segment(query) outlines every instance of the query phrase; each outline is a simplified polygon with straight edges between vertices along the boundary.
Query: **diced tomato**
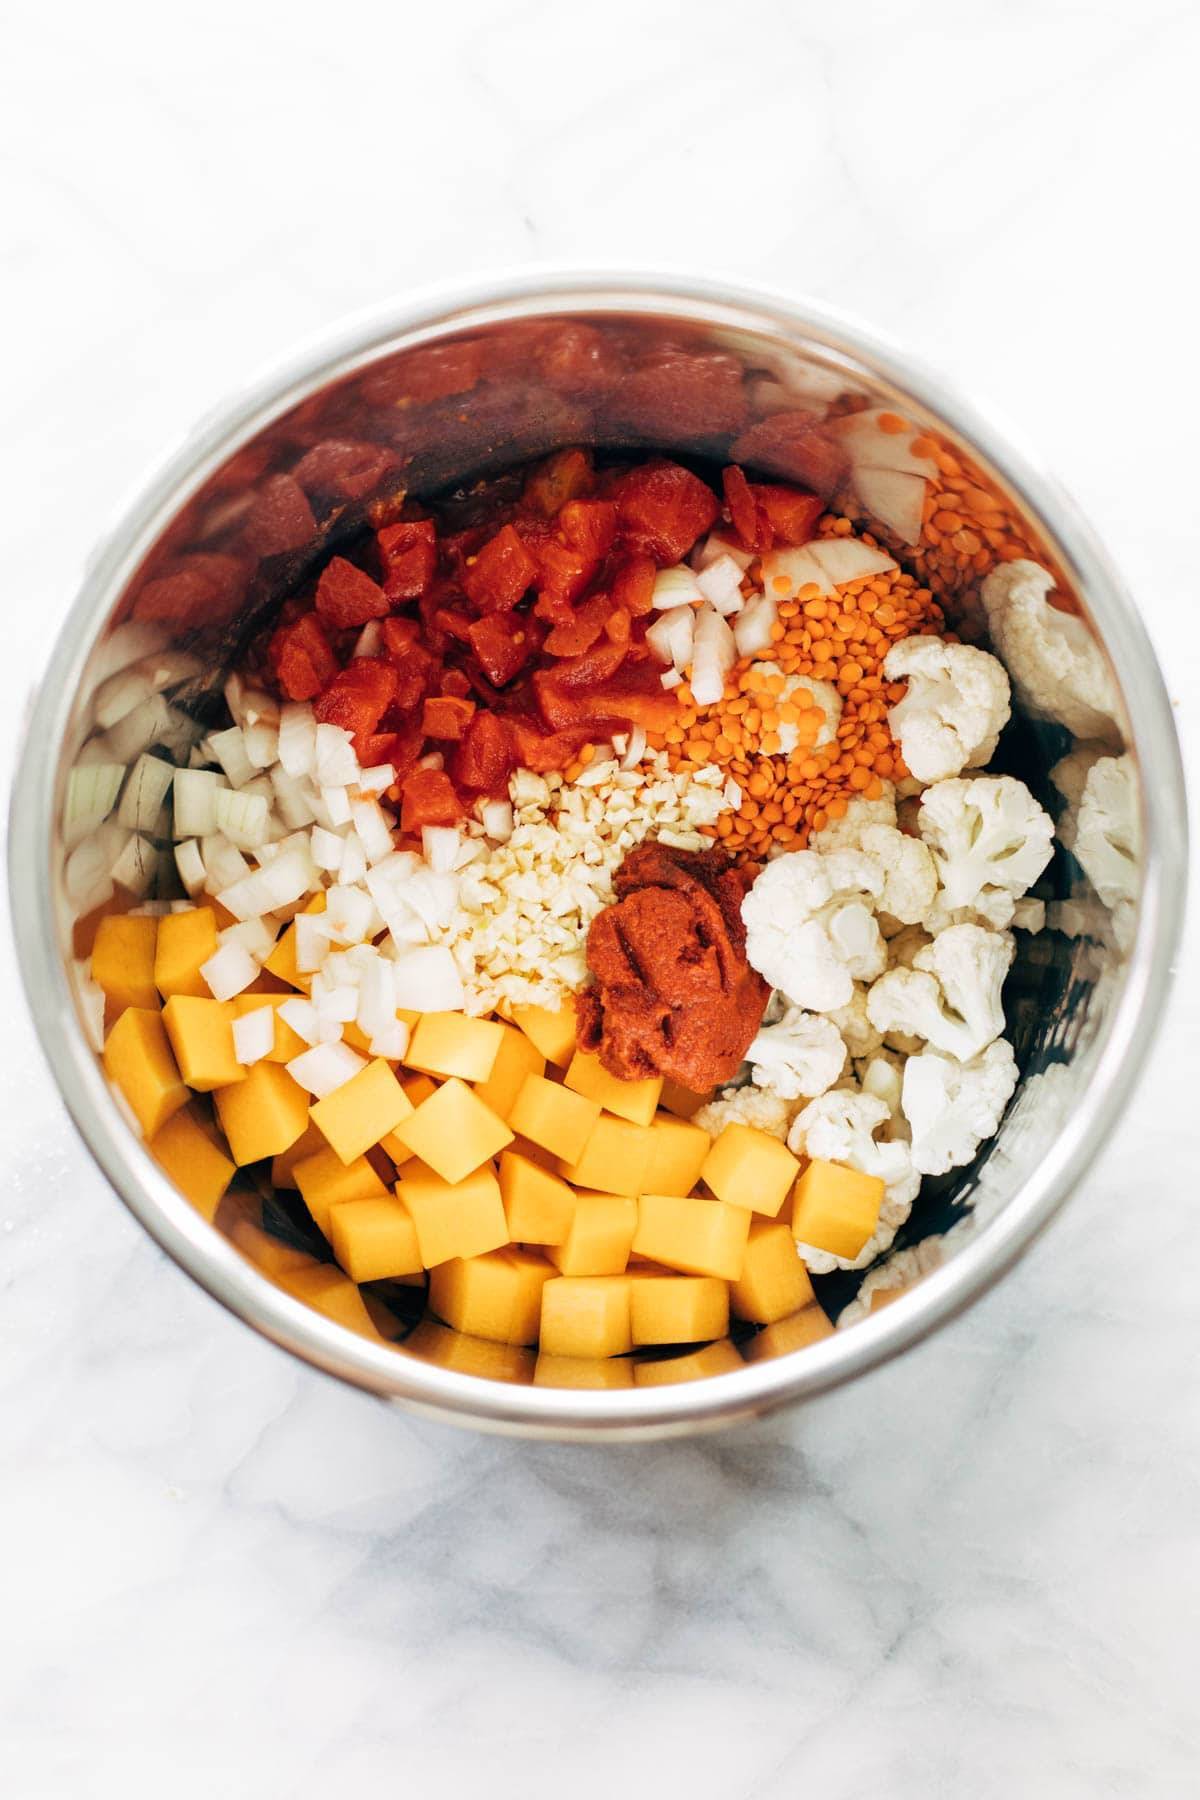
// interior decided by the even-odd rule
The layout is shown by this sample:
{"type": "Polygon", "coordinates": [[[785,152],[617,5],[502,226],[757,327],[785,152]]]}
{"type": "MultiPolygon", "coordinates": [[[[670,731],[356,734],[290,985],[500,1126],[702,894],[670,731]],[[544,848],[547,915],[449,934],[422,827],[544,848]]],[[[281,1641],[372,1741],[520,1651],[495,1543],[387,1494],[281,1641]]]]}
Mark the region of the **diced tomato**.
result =
{"type": "Polygon", "coordinates": [[[459,669],[448,669],[443,671],[439,685],[440,695],[466,699],[471,695],[471,684],[466,675],[459,669]]]}
{"type": "Polygon", "coordinates": [[[523,505],[548,519],[554,517],[565,504],[588,492],[592,481],[592,464],[590,455],[585,449],[573,448],[558,451],[534,469],[525,482],[522,494],[523,505]]]}
{"type": "Polygon", "coordinates": [[[421,644],[414,643],[391,658],[396,677],[396,686],[392,704],[397,713],[408,714],[418,707],[435,686],[438,672],[438,658],[421,644]]]}
{"type": "Polygon", "coordinates": [[[386,654],[395,661],[399,661],[420,640],[420,627],[418,621],[410,617],[392,615],[382,622],[382,633],[386,654]]]}
{"type": "Polygon", "coordinates": [[[819,496],[790,486],[750,483],[750,491],[757,506],[760,517],[764,516],[776,540],[791,546],[803,545],[813,538],[818,521],[825,510],[825,503],[819,496]]]}
{"type": "Polygon", "coordinates": [[[685,350],[675,345],[665,345],[640,358],[637,365],[622,378],[604,404],[603,417],[608,428],[652,442],[672,442],[726,436],[739,430],[747,417],[742,368],[738,360],[726,354],[685,350]]]}
{"type": "Polygon", "coordinates": [[[606,500],[572,500],[564,505],[559,515],[558,523],[568,545],[585,555],[598,561],[609,553],[615,541],[617,524],[617,509],[613,502],[606,500]]]}
{"type": "MultiPolygon", "coordinates": [[[[355,744],[356,754],[362,768],[366,769],[390,763],[395,770],[401,751],[402,738],[400,734],[393,732],[383,732],[357,736],[355,744]]],[[[415,762],[420,752],[420,745],[411,760],[415,762]]]]}
{"type": "Polygon", "coordinates": [[[383,567],[383,589],[389,601],[394,603],[419,597],[426,592],[434,577],[437,561],[436,528],[432,520],[412,520],[389,525],[378,531],[376,538],[383,567]]]}
{"type": "Polygon", "coordinates": [[[506,792],[509,777],[518,760],[512,724],[494,712],[479,711],[470,719],[451,766],[455,781],[462,787],[472,791],[502,797],[506,792]]]}
{"type": "Polygon", "coordinates": [[[614,381],[619,369],[619,356],[610,334],[581,323],[571,323],[552,327],[539,347],[536,360],[548,384],[557,391],[567,393],[582,393],[614,381]]]}
{"type": "MultiPolygon", "coordinates": [[[[558,658],[576,656],[588,650],[605,631],[616,607],[611,594],[599,593],[584,601],[572,616],[555,625],[544,640],[543,649],[548,655],[558,658]]],[[[628,638],[628,614],[623,614],[626,624],[625,637],[628,638]]]]}
{"type": "Polygon", "coordinates": [[[267,655],[280,689],[287,699],[298,702],[313,700],[338,673],[338,664],[323,627],[315,613],[308,612],[277,630],[269,642],[267,655]]]}
{"type": "Polygon", "coordinates": [[[533,552],[537,567],[536,582],[538,597],[535,607],[540,617],[555,621],[569,617],[571,608],[584,592],[598,570],[598,559],[555,541],[551,540],[534,547],[533,552]]]}
{"type": "Polygon", "coordinates": [[[590,727],[577,727],[555,732],[546,732],[528,719],[513,719],[512,726],[516,747],[516,757],[519,765],[535,773],[542,773],[565,768],[591,736],[590,727]]]}
{"type": "Polygon", "coordinates": [[[304,490],[291,475],[277,474],[266,479],[259,487],[245,522],[244,533],[246,541],[259,557],[272,556],[303,547],[310,542],[316,531],[316,522],[304,490]]]}
{"type": "Polygon", "coordinates": [[[463,339],[451,343],[421,347],[398,355],[387,372],[394,398],[426,403],[464,393],[476,386],[480,377],[483,345],[480,339],[463,339]]]}
{"type": "Polygon", "coordinates": [[[760,552],[770,548],[772,540],[771,529],[765,517],[760,511],[753,492],[742,469],[736,465],[729,465],[722,471],[722,483],[724,495],[734,529],[744,546],[749,550],[760,552]]]}
{"type": "Polygon", "coordinates": [[[511,681],[526,664],[537,648],[536,638],[528,618],[507,614],[490,614],[472,623],[468,633],[471,644],[488,679],[494,686],[501,687],[511,681]]]}
{"type": "Polygon", "coordinates": [[[473,562],[464,569],[463,583],[468,596],[481,612],[507,611],[515,608],[533,582],[537,570],[534,561],[512,524],[505,526],[482,546],[473,562]]]}
{"type": "Polygon", "coordinates": [[[620,563],[612,573],[611,590],[615,603],[632,617],[640,617],[652,610],[654,583],[658,568],[650,556],[635,556],[620,563]]]}
{"type": "Polygon", "coordinates": [[[314,702],[314,713],[319,723],[334,724],[351,733],[357,745],[374,735],[381,719],[394,703],[397,689],[397,672],[391,663],[381,658],[355,658],[341,670],[314,702]]]}
{"type": "Polygon", "coordinates": [[[417,835],[424,826],[453,825],[462,813],[463,807],[449,776],[442,770],[417,768],[405,777],[402,784],[401,829],[407,834],[417,835]]]}
{"type": "Polygon", "coordinates": [[[393,450],[384,445],[348,440],[330,439],[316,444],[302,457],[293,470],[294,477],[307,492],[329,495],[351,500],[363,498],[374,491],[388,472],[397,465],[393,450]]]}
{"type": "Polygon", "coordinates": [[[712,525],[719,512],[718,501],[710,488],[690,471],[671,461],[654,461],[629,470],[618,482],[614,494],[623,538],[633,549],[653,556],[662,564],[676,563],[712,525]]]}
{"type": "Polygon", "coordinates": [[[842,484],[848,465],[844,451],[826,431],[822,420],[811,412],[795,410],[774,414],[750,426],[734,440],[730,454],[736,462],[760,468],[785,480],[793,481],[827,498],[842,484]]]}
{"type": "Polygon", "coordinates": [[[474,621],[469,613],[460,608],[450,607],[440,607],[433,613],[433,622],[436,628],[447,636],[463,643],[470,643],[470,629],[474,621]]]}
{"type": "Polygon", "coordinates": [[[195,552],[172,558],[140,589],[132,605],[132,616],[140,620],[167,622],[178,628],[222,624],[236,612],[244,596],[253,567],[245,559],[218,552],[195,552]]]}
{"type": "Polygon", "coordinates": [[[363,571],[341,556],[334,556],[323,570],[317,585],[315,603],[318,614],[332,629],[343,629],[364,625],[369,619],[385,617],[391,608],[382,588],[363,571]]]}
{"type": "Polygon", "coordinates": [[[438,740],[456,740],[461,739],[476,709],[473,700],[447,695],[427,697],[424,702],[422,714],[422,729],[427,737],[438,740]]]}

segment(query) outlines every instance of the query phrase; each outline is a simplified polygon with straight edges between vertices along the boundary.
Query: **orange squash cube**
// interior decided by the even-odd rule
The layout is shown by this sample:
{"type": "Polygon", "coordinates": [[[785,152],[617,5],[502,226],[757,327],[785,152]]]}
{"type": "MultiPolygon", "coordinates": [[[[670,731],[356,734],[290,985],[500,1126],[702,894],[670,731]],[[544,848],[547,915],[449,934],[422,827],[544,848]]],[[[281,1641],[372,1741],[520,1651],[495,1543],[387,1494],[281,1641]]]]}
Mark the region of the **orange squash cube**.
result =
{"type": "Polygon", "coordinates": [[[208,1133],[186,1108],[175,1113],[149,1142],[148,1149],[167,1175],[203,1216],[211,1222],[235,1172],[235,1165],[214,1142],[208,1133]]]}
{"type": "Polygon", "coordinates": [[[730,1290],[730,1302],[736,1317],[756,1323],[771,1324],[790,1316],[813,1302],[815,1298],[808,1272],[797,1250],[790,1226],[784,1221],[755,1221],[751,1227],[741,1274],[730,1290]]]}
{"type": "Polygon", "coordinates": [[[630,1317],[630,1283],[625,1277],[578,1278],[557,1276],[544,1283],[539,1344],[544,1354],[575,1357],[607,1357],[623,1354],[632,1348],[630,1317]]]}
{"type": "Polygon", "coordinates": [[[416,1071],[445,1078],[455,1075],[466,1082],[485,1082],[491,1074],[503,1041],[504,1027],[497,1022],[469,1016],[461,1012],[429,1012],[420,1016],[403,1059],[405,1066],[416,1071]]]}
{"type": "Polygon", "coordinates": [[[638,1254],[689,1274],[713,1276],[734,1282],[741,1273],[749,1233],[750,1215],[745,1209],[708,1198],[645,1194],[639,1197],[639,1220],[632,1248],[638,1254]]]}
{"type": "Polygon", "coordinates": [[[724,1128],[714,1142],[701,1170],[701,1177],[718,1199],[769,1217],[778,1215],[793,1186],[800,1167],[799,1161],[782,1142],[757,1128],[734,1122],[724,1128]]]}
{"type": "Polygon", "coordinates": [[[384,1341],[356,1285],[335,1266],[317,1263],[310,1267],[280,1272],[277,1284],[291,1295],[348,1329],[375,1341],[384,1341]]]}
{"type": "Polygon", "coordinates": [[[559,1173],[578,1187],[597,1191],[637,1195],[647,1190],[649,1173],[654,1151],[652,1129],[602,1113],[581,1153],[573,1162],[561,1160],[557,1166],[559,1173]]]}
{"type": "Polygon", "coordinates": [[[480,1379],[527,1384],[532,1381],[535,1361],[533,1352],[522,1346],[504,1344],[463,1334],[426,1317],[404,1341],[401,1347],[403,1352],[442,1367],[480,1379]]]}
{"type": "Polygon", "coordinates": [[[486,1080],[475,1084],[475,1090],[479,1098],[503,1119],[507,1119],[527,1075],[544,1075],[547,1060],[527,1036],[513,1025],[505,1024],[500,1027],[503,1034],[490,1074],[486,1080]]]}
{"type": "Polygon", "coordinates": [[[177,994],[199,998],[211,998],[211,991],[200,972],[201,964],[215,954],[218,946],[216,917],[212,908],[205,906],[165,915],[159,920],[154,953],[153,978],[155,987],[165,999],[177,994]]]}
{"type": "Polygon", "coordinates": [[[386,1186],[366,1158],[361,1156],[348,1165],[327,1145],[296,1162],[293,1169],[294,1181],[312,1218],[327,1239],[331,1238],[332,1210],[337,1204],[387,1196],[386,1186]]]}
{"type": "Polygon", "coordinates": [[[162,1018],[183,1079],[194,1091],[207,1092],[242,1081],[248,1069],[236,1059],[232,1029],[234,1011],[228,1002],[175,994],[167,1000],[162,1012],[162,1018]]]}
{"type": "Polygon", "coordinates": [[[813,1158],[808,1162],[795,1185],[792,1218],[792,1233],[799,1243],[853,1261],[875,1232],[885,1192],[883,1179],[834,1162],[813,1158]]]}
{"type": "Polygon", "coordinates": [[[508,1229],[498,1179],[490,1165],[475,1169],[457,1183],[449,1183],[431,1169],[418,1166],[417,1171],[406,1170],[397,1183],[396,1191],[414,1220],[423,1267],[432,1268],[455,1257],[475,1257],[503,1247],[508,1241],[508,1229]]]}
{"type": "Polygon", "coordinates": [[[540,1256],[510,1247],[472,1258],[449,1260],[430,1271],[429,1304],[432,1311],[455,1329],[474,1337],[510,1344],[533,1344],[539,1335],[542,1288],[556,1272],[540,1256]]]}
{"type": "Polygon", "coordinates": [[[835,1328],[819,1304],[814,1303],[806,1306],[793,1315],[768,1325],[741,1346],[742,1357],[749,1362],[756,1362],[795,1352],[833,1335],[835,1328]]]}
{"type": "Polygon", "coordinates": [[[502,1152],[499,1164],[499,1181],[511,1240],[516,1243],[555,1245],[563,1243],[571,1227],[577,1199],[572,1188],[553,1173],[510,1149],[502,1152]]]}
{"type": "Polygon", "coordinates": [[[565,1067],[571,1060],[576,1045],[576,1011],[573,999],[568,999],[560,1010],[555,1011],[533,1006],[517,1006],[512,1008],[512,1022],[527,1036],[547,1062],[565,1067]]]}
{"type": "Polygon", "coordinates": [[[600,1118],[600,1103],[573,1092],[563,1085],[533,1074],[527,1076],[510,1111],[508,1123],[513,1131],[547,1150],[567,1163],[573,1163],[581,1154],[600,1118]]]}
{"type": "Polygon", "coordinates": [[[624,1195],[580,1192],[576,1196],[573,1214],[567,1234],[560,1244],[547,1246],[547,1257],[563,1276],[594,1276],[619,1275],[625,1271],[637,1226],[638,1208],[636,1198],[624,1195]]]}
{"type": "Polygon", "coordinates": [[[710,1135],[701,1128],[686,1121],[660,1113],[651,1126],[652,1149],[650,1163],[645,1182],[646,1191],[683,1196],[691,1194],[698,1181],[712,1144],[710,1135]]]}
{"type": "Polygon", "coordinates": [[[737,1349],[726,1339],[679,1357],[636,1363],[634,1370],[635,1385],[639,1387],[680,1383],[738,1371],[744,1366],[737,1349]]]}
{"type": "Polygon", "coordinates": [[[91,975],[103,991],[111,1007],[117,1011],[132,1007],[150,1009],[158,1007],[160,997],[154,980],[158,918],[149,915],[111,914],[101,919],[96,934],[91,960],[91,975]]]}
{"type": "Polygon", "coordinates": [[[351,1163],[414,1114],[414,1109],[388,1062],[377,1058],[310,1108],[311,1118],[344,1163],[351,1163]]]}
{"type": "Polygon", "coordinates": [[[562,1356],[539,1352],[532,1379],[535,1385],[573,1389],[606,1389],[631,1388],[634,1384],[633,1363],[625,1356],[607,1358],[562,1356]]]}
{"type": "Polygon", "coordinates": [[[394,1195],[386,1193],[378,1197],[364,1197],[337,1202],[331,1207],[328,1235],[338,1262],[348,1275],[358,1283],[397,1278],[422,1272],[423,1266],[414,1221],[403,1202],[394,1195]]]}
{"type": "Polygon", "coordinates": [[[718,1339],[727,1336],[729,1323],[729,1291],[727,1282],[711,1277],[630,1274],[630,1301],[632,1338],[635,1346],[662,1345],[718,1339]]]}
{"type": "Polygon", "coordinates": [[[153,1139],[191,1097],[176,1065],[162,1017],[157,1009],[128,1007],[123,1011],[106,1038],[103,1054],[104,1070],[132,1110],[145,1137],[153,1139]]]}
{"type": "Polygon", "coordinates": [[[214,1104],[233,1159],[240,1166],[280,1154],[297,1141],[308,1125],[308,1096],[281,1065],[263,1060],[246,1070],[244,1080],[214,1091],[214,1104]]]}
{"type": "Polygon", "coordinates": [[[563,1084],[568,1088],[598,1102],[603,1110],[639,1125],[649,1126],[654,1118],[663,1085],[662,1076],[633,1081],[622,1080],[607,1071],[597,1055],[577,1049],[566,1071],[563,1084]]]}
{"type": "MultiPolygon", "coordinates": [[[[396,1126],[392,1134],[447,1184],[460,1183],[513,1142],[513,1131],[458,1078],[450,1078],[396,1126]]],[[[491,1243],[484,1248],[499,1247],[491,1243]]]]}

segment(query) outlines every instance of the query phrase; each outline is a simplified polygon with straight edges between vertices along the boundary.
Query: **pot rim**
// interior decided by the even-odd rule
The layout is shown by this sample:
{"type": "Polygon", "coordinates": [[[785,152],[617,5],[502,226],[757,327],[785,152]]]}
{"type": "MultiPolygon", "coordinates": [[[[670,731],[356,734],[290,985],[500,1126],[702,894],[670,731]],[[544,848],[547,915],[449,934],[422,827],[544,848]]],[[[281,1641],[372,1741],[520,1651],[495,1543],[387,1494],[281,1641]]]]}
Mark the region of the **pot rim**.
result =
{"type": "Polygon", "coordinates": [[[1166,1001],[1184,918],[1188,834],[1182,763],[1166,690],[1146,630],[1105,551],[1068,496],[1033,454],[890,340],[839,312],[740,283],[683,273],[528,268],[424,290],[403,304],[372,309],[311,342],[205,419],[145,484],[94,556],[54,643],[26,720],[10,810],[9,871],[14,933],[26,992],[45,1054],[83,1140],[125,1204],[165,1252],[227,1310],[309,1364],[418,1413],[483,1429],[545,1437],[630,1438],[679,1434],[731,1423],[831,1389],[897,1355],[960,1313],[1006,1271],[1045,1228],[1106,1141],[1132,1095],[1166,1001]],[[117,596],[169,519],[236,448],[306,396],[396,348],[503,321],[569,311],[675,316],[720,328],[795,337],[837,365],[927,409],[982,454],[1022,504],[1045,524],[1059,558],[1082,588],[1130,703],[1129,744],[1142,771],[1143,879],[1136,929],[1119,994],[1102,1026],[1091,1081],[1040,1165],[968,1244],[885,1311],[800,1351],[703,1380],[661,1387],[588,1391],[510,1385],[444,1369],[359,1337],[276,1288],[194,1210],[131,1133],[78,1022],[55,932],[51,848],[58,769],[46,745],[60,746],[87,657],[117,596]]]}

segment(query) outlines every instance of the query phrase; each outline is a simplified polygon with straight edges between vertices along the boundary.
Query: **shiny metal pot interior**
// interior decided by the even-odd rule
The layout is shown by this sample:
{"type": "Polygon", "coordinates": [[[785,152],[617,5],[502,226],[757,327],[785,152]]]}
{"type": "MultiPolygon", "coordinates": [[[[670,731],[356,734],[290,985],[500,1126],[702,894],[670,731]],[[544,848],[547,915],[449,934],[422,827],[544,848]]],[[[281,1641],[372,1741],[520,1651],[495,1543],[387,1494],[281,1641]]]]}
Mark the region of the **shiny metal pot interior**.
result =
{"type": "MultiPolygon", "coordinates": [[[[958,1311],[1009,1267],[1078,1181],[1125,1105],[1165,998],[1181,920],[1186,851],[1181,765],[1162,680],[1136,613],[1095,538],[1051,479],[956,396],[862,330],[785,300],[698,281],[568,277],[492,283],[477,291],[395,309],[311,351],[214,417],[154,481],[95,558],[58,642],[33,708],[12,807],[11,880],[21,965],[42,1040],[76,1123],[119,1194],[170,1256],[234,1313],[297,1355],[374,1393],[424,1411],[490,1429],[575,1437],[660,1435],[728,1422],[825,1389],[891,1356],[958,1311]],[[211,716],[225,672],[311,562],[359,525],[387,481],[422,495],[573,442],[670,450],[719,459],[746,424],[789,409],[814,415],[862,398],[894,407],[968,459],[1019,514],[1030,540],[1053,564],[1115,669],[1124,715],[1122,729],[1141,779],[1141,852],[1136,924],[1117,939],[1077,865],[1061,850],[1052,867],[1053,895],[1078,902],[1079,925],[1024,938],[1006,996],[1023,1078],[998,1136],[971,1166],[928,1186],[874,1282],[905,1289],[896,1304],[875,1312],[854,1297],[860,1277],[838,1277],[824,1296],[846,1327],[816,1341],[781,1333],[731,1372],[675,1385],[583,1392],[484,1378],[351,1333],[278,1288],[180,1195],[143,1147],[113,1098],[81,1027],[70,979],[73,924],[60,826],[65,775],[94,726],[93,695],[122,659],[120,627],[134,620],[199,655],[204,673],[171,701],[196,720],[211,716]],[[360,445],[359,461],[309,543],[280,550],[247,527],[261,484],[331,439],[360,445]],[[642,353],[667,341],[678,354],[669,382],[632,377],[642,353]],[[719,352],[720,383],[699,376],[709,353],[719,352]]],[[[1064,730],[1029,720],[1018,736],[1019,771],[1044,798],[1047,770],[1071,745],[1064,730]]]]}

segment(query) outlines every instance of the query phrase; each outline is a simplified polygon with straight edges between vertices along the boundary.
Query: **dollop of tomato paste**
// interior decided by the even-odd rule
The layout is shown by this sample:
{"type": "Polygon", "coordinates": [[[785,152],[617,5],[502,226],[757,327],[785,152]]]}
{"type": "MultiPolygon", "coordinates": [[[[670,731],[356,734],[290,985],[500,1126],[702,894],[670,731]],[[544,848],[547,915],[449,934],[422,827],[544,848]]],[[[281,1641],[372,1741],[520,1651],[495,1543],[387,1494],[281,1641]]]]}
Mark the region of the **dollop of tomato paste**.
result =
{"type": "Polygon", "coordinates": [[[760,1024],[770,987],[747,963],[740,905],[756,871],[735,867],[722,849],[689,852],[651,841],[633,848],[614,877],[617,900],[597,915],[589,930],[586,959],[595,983],[577,997],[579,1047],[597,1053],[606,1070],[622,1079],[633,1080],[662,1075],[698,1093],[734,1077],[760,1024]]]}

